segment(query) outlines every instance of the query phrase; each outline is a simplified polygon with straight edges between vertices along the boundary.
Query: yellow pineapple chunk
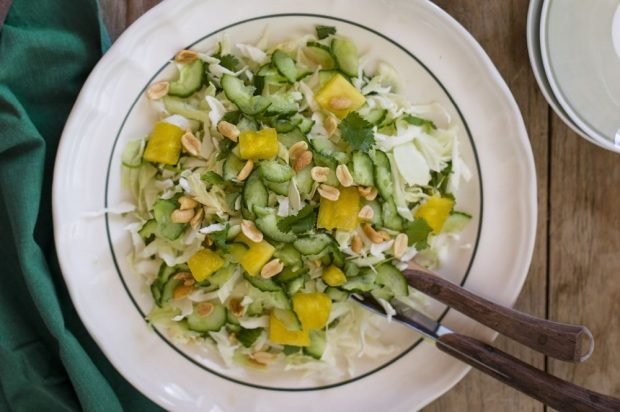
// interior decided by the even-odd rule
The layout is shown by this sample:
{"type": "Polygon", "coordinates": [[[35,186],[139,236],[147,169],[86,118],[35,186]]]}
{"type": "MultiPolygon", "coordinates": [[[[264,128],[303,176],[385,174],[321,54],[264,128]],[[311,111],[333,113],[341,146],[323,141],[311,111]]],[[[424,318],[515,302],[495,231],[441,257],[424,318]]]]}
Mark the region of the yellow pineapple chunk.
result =
{"type": "Polygon", "coordinates": [[[283,345],[302,346],[309,346],[310,342],[309,335],[306,330],[294,331],[288,330],[285,324],[277,318],[273,312],[270,314],[269,331],[269,338],[272,343],[283,345]]]}
{"type": "Polygon", "coordinates": [[[196,281],[200,282],[206,279],[218,270],[223,267],[225,262],[223,258],[213,251],[209,249],[201,249],[192,256],[188,261],[188,265],[192,274],[196,281]]]}
{"type": "Polygon", "coordinates": [[[179,159],[182,147],[181,142],[181,138],[184,133],[184,130],[175,125],[164,122],[158,122],[151,133],[147,143],[143,158],[150,162],[171,165],[175,165],[179,159]]]}
{"type": "Polygon", "coordinates": [[[248,246],[248,250],[244,253],[239,255],[239,262],[245,271],[252,276],[256,276],[262,268],[272,257],[275,252],[275,248],[265,240],[255,243],[243,235],[236,237],[236,241],[244,243],[248,246]]]}
{"type": "Polygon", "coordinates": [[[259,131],[245,130],[239,136],[239,145],[240,157],[243,159],[250,159],[254,160],[259,159],[264,159],[266,160],[274,158],[278,154],[279,148],[276,129],[272,128],[267,128],[259,131]]]}
{"type": "Polygon", "coordinates": [[[366,102],[365,98],[354,86],[341,75],[338,74],[333,77],[316,93],[315,98],[317,102],[323,109],[332,113],[341,119],[347,116],[349,113],[358,109],[366,102]]]}
{"type": "Polygon", "coordinates": [[[423,218],[433,230],[435,234],[439,233],[450,214],[454,205],[454,199],[432,196],[423,204],[419,207],[415,213],[416,218],[423,218]]]}
{"type": "Polygon", "coordinates": [[[307,331],[324,328],[328,321],[331,310],[331,299],[324,293],[297,293],[292,297],[293,309],[297,315],[302,325],[302,329],[307,331]]]}
{"type": "Polygon", "coordinates": [[[360,196],[356,187],[351,187],[345,188],[341,187],[338,200],[334,201],[321,197],[317,225],[320,228],[330,229],[352,230],[358,225],[358,215],[360,207],[360,196]]]}
{"type": "Polygon", "coordinates": [[[330,265],[324,272],[322,276],[322,280],[328,285],[334,287],[340,286],[345,283],[347,280],[345,275],[341,269],[334,265],[330,265]]]}

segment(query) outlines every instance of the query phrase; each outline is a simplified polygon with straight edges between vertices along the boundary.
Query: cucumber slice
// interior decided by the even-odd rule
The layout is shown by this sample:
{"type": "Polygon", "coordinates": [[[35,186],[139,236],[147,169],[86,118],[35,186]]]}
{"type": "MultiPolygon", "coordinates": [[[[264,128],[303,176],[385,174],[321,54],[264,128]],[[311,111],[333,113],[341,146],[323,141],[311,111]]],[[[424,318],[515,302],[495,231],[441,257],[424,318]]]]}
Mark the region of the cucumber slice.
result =
{"type": "Polygon", "coordinates": [[[281,283],[289,282],[300,277],[308,272],[308,269],[299,265],[294,266],[286,266],[282,272],[273,278],[276,282],[281,283]]]}
{"type": "Polygon", "coordinates": [[[193,120],[200,121],[205,123],[209,122],[208,113],[197,108],[189,104],[187,100],[182,98],[170,96],[165,96],[163,100],[166,111],[171,114],[177,114],[193,120]]]}
{"type": "Polygon", "coordinates": [[[394,194],[393,180],[392,178],[390,162],[388,157],[383,151],[376,150],[374,156],[375,165],[374,172],[375,180],[377,188],[381,196],[385,200],[393,200],[394,194]]]}
{"type": "Polygon", "coordinates": [[[309,332],[310,342],[309,346],[303,348],[303,353],[314,358],[318,360],[322,357],[326,347],[326,341],[327,339],[325,330],[313,330],[309,332]]]}
{"type": "Polygon", "coordinates": [[[252,116],[264,112],[270,106],[271,102],[266,98],[262,96],[253,96],[253,88],[246,86],[242,80],[232,75],[225,74],[222,76],[221,83],[222,87],[227,98],[237,106],[242,113],[252,116]]]}
{"type": "Polygon", "coordinates": [[[360,273],[360,267],[356,264],[352,262],[345,262],[344,268],[344,272],[347,277],[348,278],[358,276],[360,273]]]}
{"type": "Polygon", "coordinates": [[[309,166],[299,171],[298,171],[295,177],[295,181],[297,184],[298,189],[301,194],[308,196],[312,190],[314,182],[311,175],[311,171],[312,167],[309,166]]]}
{"type": "Polygon", "coordinates": [[[240,132],[246,131],[249,130],[254,131],[258,130],[258,126],[256,122],[252,119],[251,119],[246,116],[242,116],[236,125],[240,132]]]}
{"type": "Polygon", "coordinates": [[[403,227],[403,221],[402,217],[398,213],[394,202],[391,198],[383,203],[382,208],[383,227],[390,229],[398,231],[402,231],[403,227]]]}
{"type": "Polygon", "coordinates": [[[398,269],[390,263],[384,263],[376,267],[377,274],[376,279],[376,283],[389,289],[393,293],[395,297],[404,297],[408,295],[408,284],[406,279],[398,269]]]}
{"type": "Polygon", "coordinates": [[[275,160],[263,160],[260,165],[260,173],[262,178],[276,183],[283,183],[289,181],[293,177],[294,173],[291,167],[283,163],[279,162],[275,160]]]}
{"type": "Polygon", "coordinates": [[[254,216],[254,207],[266,207],[268,203],[268,193],[260,178],[258,171],[256,170],[250,174],[250,175],[246,181],[243,190],[243,201],[249,213],[249,216],[254,216]]]}
{"type": "Polygon", "coordinates": [[[296,235],[293,233],[281,231],[278,227],[278,219],[274,212],[265,213],[265,211],[270,209],[259,207],[261,206],[255,206],[254,210],[258,217],[255,222],[257,227],[265,236],[274,241],[288,243],[292,242],[296,239],[296,235]]]}
{"type": "Polygon", "coordinates": [[[372,200],[374,201],[366,201],[365,204],[371,207],[374,213],[373,215],[373,219],[371,220],[371,224],[377,227],[383,227],[382,210],[382,208],[380,204],[377,200],[372,200]]]}
{"type": "Polygon", "coordinates": [[[289,114],[297,113],[299,109],[299,105],[295,102],[290,94],[286,93],[287,94],[282,93],[278,94],[274,94],[264,97],[269,103],[269,105],[266,109],[266,115],[269,116],[277,115],[282,116],[291,115],[289,114]]]}
{"type": "Polygon", "coordinates": [[[264,279],[260,277],[256,276],[250,276],[245,273],[244,277],[251,285],[260,290],[266,292],[275,292],[282,291],[282,288],[276,284],[273,280],[269,279],[264,279]]]}
{"type": "Polygon", "coordinates": [[[228,281],[233,274],[235,269],[234,265],[227,265],[210,276],[208,279],[211,284],[217,286],[218,288],[222,286],[226,281],[228,281]]]}
{"type": "Polygon", "coordinates": [[[294,311],[290,310],[280,309],[273,309],[273,315],[284,324],[285,328],[290,331],[300,331],[302,327],[300,322],[297,316],[294,311]]]}
{"type": "Polygon", "coordinates": [[[334,287],[327,287],[325,291],[324,292],[332,301],[337,302],[345,301],[349,297],[349,293],[338,288],[334,287]]]}
{"type": "Polygon", "coordinates": [[[376,299],[382,299],[389,302],[390,301],[394,298],[394,294],[393,293],[390,289],[385,287],[384,287],[374,289],[369,293],[376,299]]]}
{"type": "Polygon", "coordinates": [[[379,126],[387,116],[387,110],[385,109],[380,108],[377,108],[370,110],[368,114],[362,117],[370,123],[374,125],[379,126]]]}
{"type": "Polygon", "coordinates": [[[286,284],[286,293],[291,297],[302,289],[305,285],[305,283],[307,279],[308,278],[304,275],[296,278],[290,281],[286,284]]]}
{"type": "Polygon", "coordinates": [[[163,304],[169,301],[173,298],[174,290],[180,285],[184,282],[171,276],[161,290],[161,294],[160,303],[163,304]]]}
{"type": "Polygon", "coordinates": [[[314,121],[310,118],[302,117],[302,120],[298,126],[299,131],[305,135],[309,133],[314,125],[314,121]]]}
{"type": "Polygon", "coordinates": [[[341,37],[334,37],[331,43],[331,50],[333,55],[340,70],[349,76],[358,76],[358,53],[356,45],[349,39],[341,37]]]}
{"type": "Polygon", "coordinates": [[[278,140],[288,148],[289,148],[294,144],[300,141],[306,141],[306,136],[296,128],[291,131],[284,133],[278,133],[278,140]]]}
{"type": "Polygon", "coordinates": [[[375,281],[378,275],[370,270],[366,269],[361,271],[359,275],[354,277],[341,286],[341,288],[347,291],[367,292],[375,288],[376,288],[375,281]]]}
{"type": "Polygon", "coordinates": [[[230,181],[236,178],[243,167],[244,167],[245,163],[243,160],[231,153],[225,160],[222,167],[223,173],[223,177],[225,181],[230,181]]]}
{"type": "Polygon", "coordinates": [[[237,340],[245,347],[249,348],[253,345],[262,333],[264,329],[262,328],[248,329],[244,328],[240,328],[236,335],[237,340]]]}
{"type": "Polygon", "coordinates": [[[122,165],[126,167],[132,168],[136,168],[140,166],[142,162],[142,158],[145,146],[145,142],[142,138],[137,140],[134,140],[127,143],[124,150],[122,154],[122,165]]]}
{"type": "Polygon", "coordinates": [[[287,79],[289,83],[294,83],[297,79],[297,70],[295,61],[289,55],[284,52],[280,50],[276,50],[272,55],[272,61],[275,67],[279,73],[287,79]]]}
{"type": "Polygon", "coordinates": [[[171,213],[179,207],[176,201],[171,199],[166,200],[160,199],[155,202],[153,209],[153,214],[157,224],[157,232],[163,237],[170,240],[175,240],[180,237],[187,227],[187,224],[177,223],[173,223],[171,220],[171,213]]]}
{"type": "Polygon", "coordinates": [[[168,94],[172,96],[183,97],[188,97],[201,88],[203,83],[204,69],[204,64],[202,60],[196,58],[196,60],[181,67],[180,72],[179,79],[170,83],[168,94]]]}
{"type": "Polygon", "coordinates": [[[147,221],[138,232],[140,236],[145,242],[153,236],[157,234],[157,229],[158,225],[155,219],[150,219],[152,220],[147,221]]]}
{"type": "Polygon", "coordinates": [[[281,249],[275,250],[274,257],[279,259],[285,266],[290,266],[292,267],[297,266],[301,266],[303,262],[302,261],[301,255],[298,250],[291,245],[284,245],[281,249]]]}
{"type": "Polygon", "coordinates": [[[225,325],[227,318],[227,310],[222,304],[214,304],[213,310],[206,316],[201,315],[195,311],[187,317],[187,324],[189,329],[198,332],[205,333],[211,331],[218,331],[225,325]]]}
{"type": "Polygon", "coordinates": [[[279,195],[284,196],[288,196],[289,185],[291,183],[288,181],[282,183],[278,183],[269,181],[264,181],[264,183],[267,189],[279,195]]]}
{"type": "Polygon", "coordinates": [[[301,254],[306,255],[316,255],[322,251],[331,244],[332,244],[333,240],[329,235],[325,234],[315,234],[317,235],[308,236],[300,238],[294,241],[293,245],[301,254]]]}
{"type": "Polygon", "coordinates": [[[442,228],[442,232],[447,233],[451,233],[458,232],[462,231],[472,218],[471,215],[461,212],[455,211],[447,218],[442,228]]]}
{"type": "Polygon", "coordinates": [[[336,63],[328,48],[319,43],[315,42],[309,42],[303,50],[303,52],[308,59],[314,63],[318,65],[323,69],[335,69],[336,63]]]}
{"type": "Polygon", "coordinates": [[[301,123],[304,118],[296,115],[288,119],[277,119],[273,122],[273,126],[278,133],[285,133],[289,132],[293,130],[301,123]]]}
{"type": "Polygon", "coordinates": [[[362,186],[374,186],[373,168],[373,164],[372,160],[369,155],[363,152],[359,151],[354,151],[352,158],[352,173],[355,183],[362,186]]]}

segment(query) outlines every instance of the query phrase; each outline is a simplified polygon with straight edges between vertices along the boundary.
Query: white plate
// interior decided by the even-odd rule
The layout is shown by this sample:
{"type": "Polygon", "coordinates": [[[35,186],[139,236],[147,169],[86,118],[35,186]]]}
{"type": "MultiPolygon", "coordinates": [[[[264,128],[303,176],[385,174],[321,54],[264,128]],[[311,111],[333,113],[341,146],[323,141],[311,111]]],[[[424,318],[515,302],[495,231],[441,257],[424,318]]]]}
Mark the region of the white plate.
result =
{"type": "Polygon", "coordinates": [[[578,0],[546,0],[542,8],[540,23],[540,45],[543,64],[549,83],[554,95],[564,110],[577,126],[596,141],[601,146],[620,153],[620,49],[620,0],[601,0],[591,3],[578,0]]]}
{"type": "MultiPolygon", "coordinates": [[[[274,409],[315,410],[369,410],[409,410],[421,408],[454,385],[469,369],[463,364],[443,354],[399,325],[386,325],[386,340],[401,344],[404,350],[379,362],[356,365],[355,379],[347,382],[321,382],[319,377],[305,378],[231,371],[221,366],[216,357],[184,346],[174,346],[146,327],[141,314],[151,306],[148,295],[129,271],[124,257],[129,252],[129,240],[123,229],[124,219],[112,216],[89,217],[88,213],[128,198],[120,186],[120,152],[125,142],[147,133],[154,116],[142,95],[143,89],[177,51],[197,42],[200,49],[214,45],[222,28],[236,41],[256,40],[267,22],[275,40],[311,30],[316,23],[335,25],[341,33],[352,37],[371,61],[380,57],[395,64],[403,79],[403,93],[416,102],[440,101],[449,111],[460,128],[459,138],[463,154],[475,176],[456,193],[460,206],[476,215],[462,240],[478,246],[472,249],[455,248],[440,270],[454,282],[465,282],[467,288],[508,306],[513,304],[525,279],[533,248],[536,219],[536,183],[533,159],[523,122],[510,92],[484,52],[460,25],[428,1],[359,1],[353,8],[350,1],[316,0],[312,2],[276,0],[254,3],[237,0],[189,1],[180,3],[169,0],[154,8],[128,29],[96,67],[84,87],[66,125],[56,161],[53,192],[55,234],[59,258],[73,302],[86,327],[115,367],[136,387],[166,409],[269,411],[274,409]]],[[[495,334],[450,310],[442,320],[457,330],[490,340],[495,334]]]]}
{"type": "Polygon", "coordinates": [[[529,6],[528,11],[526,32],[529,58],[534,75],[540,89],[545,99],[560,119],[576,133],[591,143],[604,147],[604,146],[594,139],[589,136],[575,124],[564,110],[554,95],[546,75],[541,55],[540,40],[540,18],[544,0],[531,0],[529,6]]]}

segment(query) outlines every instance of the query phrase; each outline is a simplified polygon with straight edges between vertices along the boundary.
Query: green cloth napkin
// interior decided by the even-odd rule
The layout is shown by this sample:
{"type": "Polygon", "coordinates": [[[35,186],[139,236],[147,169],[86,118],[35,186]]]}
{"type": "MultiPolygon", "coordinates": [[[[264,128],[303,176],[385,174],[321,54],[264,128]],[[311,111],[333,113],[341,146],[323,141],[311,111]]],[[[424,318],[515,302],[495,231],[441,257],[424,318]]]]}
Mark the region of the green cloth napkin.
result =
{"type": "Polygon", "coordinates": [[[96,0],[14,0],[6,20],[0,31],[0,411],[71,411],[75,410],[102,411],[130,410],[145,411],[159,409],[124,380],[109,363],[85,330],[70,301],[56,258],[51,213],[51,190],[55,153],[64,124],[83,82],[109,44],[100,17],[96,0]]]}

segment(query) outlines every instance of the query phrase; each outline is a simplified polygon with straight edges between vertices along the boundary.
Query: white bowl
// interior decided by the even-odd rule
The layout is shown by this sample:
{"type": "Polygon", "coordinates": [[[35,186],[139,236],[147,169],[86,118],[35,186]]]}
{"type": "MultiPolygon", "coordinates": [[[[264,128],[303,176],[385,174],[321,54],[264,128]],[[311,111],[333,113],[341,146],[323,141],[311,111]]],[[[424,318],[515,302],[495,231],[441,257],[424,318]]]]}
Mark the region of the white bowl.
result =
{"type": "Polygon", "coordinates": [[[620,0],[598,0],[594,2],[586,2],[579,0],[546,0],[542,7],[540,25],[540,43],[542,60],[549,84],[557,101],[573,122],[599,145],[609,150],[620,152],[620,55],[617,50],[620,40],[620,0]]]}

